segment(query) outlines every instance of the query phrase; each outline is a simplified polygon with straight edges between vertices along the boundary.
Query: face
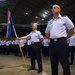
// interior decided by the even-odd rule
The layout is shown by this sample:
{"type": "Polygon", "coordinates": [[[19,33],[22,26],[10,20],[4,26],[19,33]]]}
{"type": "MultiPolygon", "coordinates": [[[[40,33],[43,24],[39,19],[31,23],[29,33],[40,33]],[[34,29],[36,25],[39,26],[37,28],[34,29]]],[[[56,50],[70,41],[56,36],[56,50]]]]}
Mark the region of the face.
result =
{"type": "Polygon", "coordinates": [[[61,10],[61,9],[59,5],[53,5],[52,10],[53,16],[55,14],[59,14],[61,10]]]}
{"type": "Polygon", "coordinates": [[[37,30],[37,25],[33,24],[32,28],[33,30],[37,30]]]}

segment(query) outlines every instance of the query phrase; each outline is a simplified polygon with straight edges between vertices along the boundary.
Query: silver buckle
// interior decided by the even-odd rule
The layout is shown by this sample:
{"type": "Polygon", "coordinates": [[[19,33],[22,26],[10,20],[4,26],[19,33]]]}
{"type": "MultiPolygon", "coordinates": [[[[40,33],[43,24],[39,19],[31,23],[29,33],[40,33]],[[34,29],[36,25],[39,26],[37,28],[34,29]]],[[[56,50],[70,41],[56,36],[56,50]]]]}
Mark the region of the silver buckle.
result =
{"type": "Polygon", "coordinates": [[[54,41],[57,41],[57,39],[54,39],[54,41]]]}
{"type": "Polygon", "coordinates": [[[31,43],[34,44],[34,42],[31,43]]]}

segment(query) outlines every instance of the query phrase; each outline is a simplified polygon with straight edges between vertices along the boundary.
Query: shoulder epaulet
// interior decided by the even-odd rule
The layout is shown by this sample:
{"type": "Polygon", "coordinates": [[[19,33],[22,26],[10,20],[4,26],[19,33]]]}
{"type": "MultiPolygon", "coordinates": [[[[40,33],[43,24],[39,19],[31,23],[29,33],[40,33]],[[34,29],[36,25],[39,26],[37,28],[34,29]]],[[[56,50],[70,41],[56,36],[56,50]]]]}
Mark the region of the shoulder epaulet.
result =
{"type": "Polygon", "coordinates": [[[64,17],[66,17],[66,15],[61,16],[64,17]]]}
{"type": "Polygon", "coordinates": [[[48,22],[52,20],[53,18],[52,16],[48,21],[48,22]]]}

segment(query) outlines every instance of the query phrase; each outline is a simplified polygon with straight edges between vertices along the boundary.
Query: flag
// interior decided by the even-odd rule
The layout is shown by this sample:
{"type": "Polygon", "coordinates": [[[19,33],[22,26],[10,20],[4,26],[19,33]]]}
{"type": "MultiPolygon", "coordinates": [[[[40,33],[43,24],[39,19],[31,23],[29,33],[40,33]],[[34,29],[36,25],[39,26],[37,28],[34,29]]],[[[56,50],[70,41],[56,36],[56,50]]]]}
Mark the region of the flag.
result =
{"type": "Polygon", "coordinates": [[[14,23],[11,15],[10,11],[8,11],[8,15],[7,22],[7,30],[6,37],[10,37],[11,33],[12,35],[14,23]]]}

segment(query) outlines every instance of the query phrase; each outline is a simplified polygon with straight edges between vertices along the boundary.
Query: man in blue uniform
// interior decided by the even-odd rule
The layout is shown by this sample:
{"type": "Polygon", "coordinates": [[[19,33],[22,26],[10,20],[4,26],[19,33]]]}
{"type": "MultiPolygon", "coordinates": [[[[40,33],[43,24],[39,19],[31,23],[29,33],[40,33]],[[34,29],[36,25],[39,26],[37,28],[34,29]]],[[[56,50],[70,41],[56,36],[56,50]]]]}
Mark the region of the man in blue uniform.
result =
{"type": "Polygon", "coordinates": [[[19,49],[19,45],[18,47],[19,40],[15,40],[15,49],[14,53],[15,51],[15,56],[19,56],[19,51],[20,53],[19,49]]]}
{"type": "Polygon", "coordinates": [[[2,54],[6,55],[5,54],[6,52],[5,48],[6,48],[5,42],[6,44],[6,40],[4,39],[3,38],[1,44],[2,42],[2,54]]]}
{"type": "Polygon", "coordinates": [[[69,41],[69,52],[71,53],[71,57],[69,58],[71,58],[70,65],[73,65],[74,58],[75,46],[75,34],[68,39],[69,41]]]}
{"type": "Polygon", "coordinates": [[[30,38],[27,42],[27,46],[28,58],[30,58],[30,54],[31,44],[31,40],[30,38]]]}
{"type": "Polygon", "coordinates": [[[35,59],[37,59],[38,67],[38,72],[37,73],[43,72],[42,71],[42,62],[41,58],[40,45],[40,41],[43,37],[40,31],[37,30],[37,24],[35,22],[32,26],[33,31],[29,34],[26,36],[19,38],[16,39],[22,39],[31,38],[31,44],[32,42],[30,51],[31,55],[30,53],[31,61],[31,68],[28,70],[35,70],[35,59]]]}
{"type": "Polygon", "coordinates": [[[44,57],[49,57],[49,47],[50,39],[44,38],[43,42],[42,40],[43,49],[44,57]]]}
{"type": "Polygon", "coordinates": [[[9,55],[11,51],[9,50],[11,50],[10,47],[11,42],[10,39],[7,39],[5,44],[6,48],[6,52],[8,56],[9,55]]]}
{"type": "Polygon", "coordinates": [[[59,60],[61,64],[63,69],[63,75],[70,75],[70,70],[68,56],[68,51],[67,42],[66,38],[68,38],[72,36],[75,32],[74,24],[72,22],[67,16],[64,16],[64,17],[60,15],[60,13],[61,9],[59,5],[55,4],[54,6],[53,4],[52,11],[53,15],[54,15],[52,19],[49,21],[45,31],[46,35],[46,37],[51,39],[50,44],[50,55],[51,61],[52,75],[58,75],[58,62],[59,60]]]}
{"type": "MultiPolygon", "coordinates": [[[[25,56],[27,55],[25,54],[26,52],[26,48],[25,43],[26,43],[28,42],[24,39],[22,40],[20,40],[20,45],[22,49],[24,57],[25,56]]],[[[20,57],[22,57],[22,54],[20,52],[20,57]]]]}
{"type": "Polygon", "coordinates": [[[0,38],[0,55],[2,52],[2,42],[0,38]]]}

